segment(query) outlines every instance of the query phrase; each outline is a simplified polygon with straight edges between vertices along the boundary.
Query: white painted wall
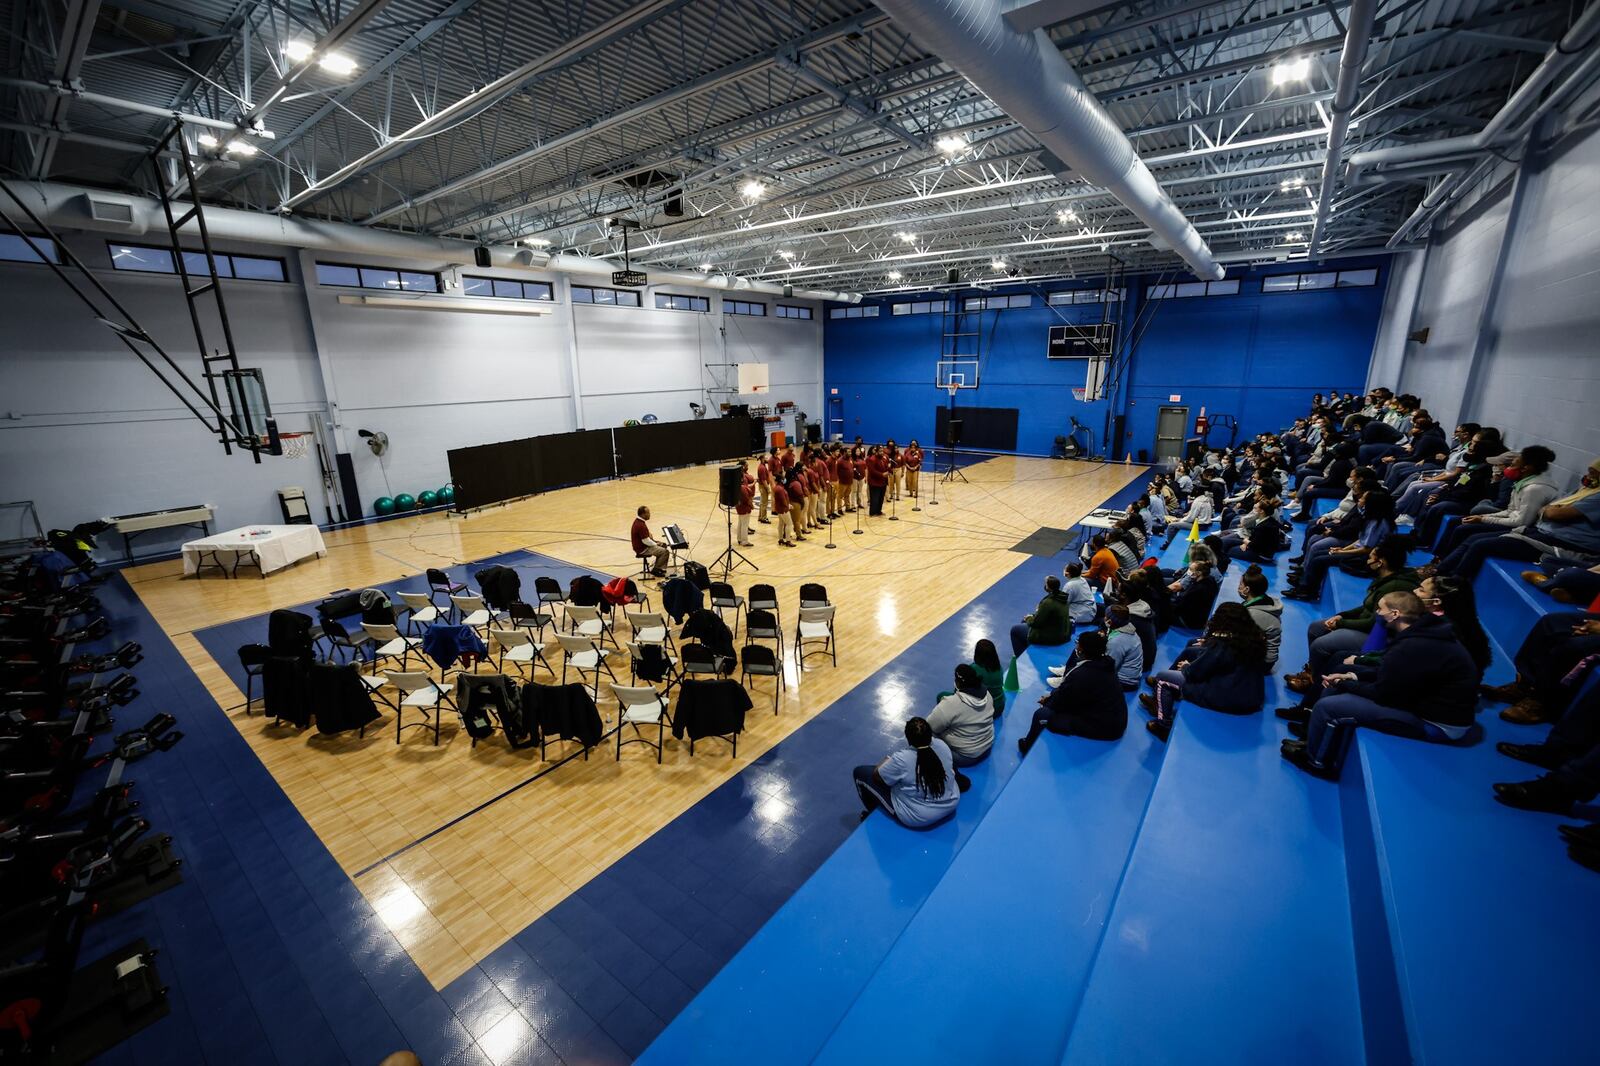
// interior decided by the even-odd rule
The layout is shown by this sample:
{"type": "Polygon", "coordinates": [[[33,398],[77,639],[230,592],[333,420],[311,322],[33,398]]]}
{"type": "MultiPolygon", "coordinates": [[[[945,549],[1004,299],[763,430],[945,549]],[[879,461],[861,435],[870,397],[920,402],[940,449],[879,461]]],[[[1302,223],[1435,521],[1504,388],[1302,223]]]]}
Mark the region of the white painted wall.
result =
{"type": "MultiPolygon", "coordinates": [[[[689,400],[714,404],[736,398],[705,391],[717,384],[703,364],[726,362],[718,328],[725,320],[741,361],[771,361],[772,401],[792,399],[808,410],[820,410],[822,351],[820,305],[793,299],[814,309],[814,321],[720,315],[719,293],[707,288],[712,314],[656,310],[651,288],[638,309],[569,304],[566,287],[557,275],[463,268],[469,273],[551,280],[558,286],[553,314],[541,317],[383,309],[338,303],[339,289],[314,285],[316,259],[426,269],[437,266],[237,245],[218,249],[285,258],[291,283],[224,281],[241,364],[264,369],[274,412],[283,430],[309,429],[311,412],[325,411],[336,425],[340,448],[351,453],[364,506],[377,497],[440,487],[448,481],[447,449],[525,436],[611,426],[651,413],[666,421],[690,417],[689,400]],[[359,428],[385,431],[392,446],[380,462],[355,435],[359,428]]],[[[258,468],[246,455],[229,455],[43,265],[0,264],[0,500],[32,499],[47,526],[67,526],[96,516],[195,503],[213,503],[220,528],[278,519],[277,487],[304,486],[317,518],[325,516],[316,461],[266,457],[258,468]]],[[[114,272],[101,234],[61,235],[189,372],[199,371],[193,336],[175,276],[114,272]]],[[[153,533],[140,550],[174,546],[188,534],[177,530],[168,538],[153,533]]]]}
{"type": "MultiPolygon", "coordinates": [[[[1406,344],[1398,373],[1387,376],[1376,359],[1371,385],[1390,384],[1417,393],[1441,420],[1466,419],[1502,428],[1512,446],[1541,443],[1554,449],[1564,483],[1571,484],[1600,448],[1600,366],[1595,338],[1600,337],[1600,223],[1593,207],[1600,195],[1600,131],[1580,128],[1532,155],[1516,217],[1510,219],[1509,182],[1472,198],[1430,239],[1411,328],[1431,327],[1427,345],[1406,344]],[[1506,242],[1503,274],[1492,304],[1483,311],[1502,237],[1506,242]],[[1480,321],[1485,328],[1477,364],[1472,362],[1480,321]]],[[[1381,337],[1398,328],[1387,311],[1381,337]]]]}
{"type": "Polygon", "coordinates": [[[1412,315],[1420,293],[1425,255],[1421,250],[1397,254],[1392,257],[1388,285],[1368,374],[1368,388],[1383,386],[1393,389],[1399,381],[1406,351],[1407,335],[1412,329],[1412,315]]]}

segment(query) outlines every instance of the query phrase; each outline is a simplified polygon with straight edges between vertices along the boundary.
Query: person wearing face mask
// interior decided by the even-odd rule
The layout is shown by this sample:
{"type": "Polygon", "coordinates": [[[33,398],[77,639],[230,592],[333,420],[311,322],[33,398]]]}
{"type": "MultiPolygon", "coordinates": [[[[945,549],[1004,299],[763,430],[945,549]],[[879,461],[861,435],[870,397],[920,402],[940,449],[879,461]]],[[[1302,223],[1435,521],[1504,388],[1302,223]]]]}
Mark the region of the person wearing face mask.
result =
{"type": "Polygon", "coordinates": [[[1375,666],[1359,662],[1346,671],[1324,676],[1324,692],[1305,722],[1292,721],[1290,731],[1294,736],[1281,743],[1281,753],[1287,761],[1317,776],[1337,777],[1344,732],[1363,726],[1398,736],[1445,741],[1462,740],[1474,724],[1477,701],[1476,666],[1447,619],[1429,612],[1415,592],[1399,592],[1386,595],[1381,603],[1390,637],[1387,647],[1375,666]]]}
{"type": "Polygon", "coordinates": [[[1494,469],[1488,460],[1505,450],[1498,433],[1484,428],[1475,437],[1466,454],[1464,468],[1455,478],[1438,486],[1437,491],[1428,496],[1417,519],[1415,533],[1422,545],[1432,545],[1446,516],[1466,514],[1476,504],[1489,496],[1493,487],[1491,479],[1494,469]]]}
{"type": "Polygon", "coordinates": [[[1021,623],[1011,627],[1010,634],[1014,656],[1020,656],[1029,645],[1046,646],[1058,646],[1067,643],[1073,629],[1070,613],[1071,602],[1062,590],[1060,578],[1050,574],[1044,581],[1045,594],[1032,614],[1025,616],[1021,623]]]}
{"type": "Polygon", "coordinates": [[[1437,567],[1437,571],[1470,580],[1476,576],[1485,559],[1493,557],[1535,562],[1547,556],[1566,562],[1592,562],[1600,557],[1600,457],[1587,467],[1576,492],[1545,505],[1532,525],[1491,537],[1481,537],[1468,541],[1460,551],[1437,567]]]}
{"type": "Polygon", "coordinates": [[[1373,575],[1361,605],[1312,623],[1307,628],[1308,659],[1302,670],[1286,676],[1285,681],[1291,690],[1305,695],[1319,689],[1323,676],[1348,655],[1359,653],[1377,621],[1379,603],[1388,593],[1415,590],[1421,581],[1418,574],[1407,566],[1408,546],[1403,538],[1391,536],[1369,551],[1366,562],[1373,575]]]}
{"type": "Polygon", "coordinates": [[[1320,602],[1323,583],[1327,572],[1333,565],[1351,557],[1362,557],[1394,531],[1392,497],[1380,489],[1374,487],[1360,497],[1357,512],[1327,536],[1308,545],[1303,563],[1298,570],[1292,570],[1288,576],[1295,586],[1284,593],[1285,598],[1311,602],[1320,602]]]}
{"type": "Polygon", "coordinates": [[[1506,507],[1486,513],[1466,514],[1442,539],[1433,560],[1445,574],[1454,572],[1454,553],[1463,551],[1468,542],[1476,537],[1499,535],[1513,529],[1519,529],[1536,522],[1542,509],[1561,493],[1550,468],[1556,456],[1549,448],[1535,445],[1522,449],[1514,465],[1505,469],[1504,480],[1513,484],[1506,507]]]}
{"type": "MultiPolygon", "coordinates": [[[[1424,462],[1419,469],[1411,472],[1401,471],[1400,484],[1392,490],[1398,497],[1398,510],[1404,514],[1420,513],[1420,507],[1433,492],[1436,485],[1447,480],[1463,468],[1467,451],[1474,437],[1482,427],[1476,423],[1464,422],[1457,427],[1450,450],[1441,457],[1436,455],[1436,462],[1424,462]]],[[[1394,479],[1395,471],[1391,468],[1388,476],[1394,479]]]]}

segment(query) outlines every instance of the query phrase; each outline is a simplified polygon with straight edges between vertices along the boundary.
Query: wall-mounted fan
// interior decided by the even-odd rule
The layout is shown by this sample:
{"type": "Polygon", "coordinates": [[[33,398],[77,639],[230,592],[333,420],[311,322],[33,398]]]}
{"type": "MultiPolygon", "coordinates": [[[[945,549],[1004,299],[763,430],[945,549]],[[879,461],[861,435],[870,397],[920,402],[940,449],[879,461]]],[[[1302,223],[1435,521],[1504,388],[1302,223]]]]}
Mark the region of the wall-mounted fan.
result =
{"type": "Polygon", "coordinates": [[[380,431],[376,432],[364,429],[360,429],[357,433],[361,438],[365,439],[368,447],[375,456],[382,456],[387,450],[389,446],[389,439],[386,433],[380,431]]]}

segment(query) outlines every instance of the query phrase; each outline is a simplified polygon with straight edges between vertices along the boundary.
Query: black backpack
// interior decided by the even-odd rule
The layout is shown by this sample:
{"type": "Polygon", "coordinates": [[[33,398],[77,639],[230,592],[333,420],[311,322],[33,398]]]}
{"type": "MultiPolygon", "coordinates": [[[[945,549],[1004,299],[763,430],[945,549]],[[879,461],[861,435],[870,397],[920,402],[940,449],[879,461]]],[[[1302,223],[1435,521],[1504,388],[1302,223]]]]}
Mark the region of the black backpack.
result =
{"type": "Polygon", "coordinates": [[[711,583],[709,572],[705,566],[693,561],[683,563],[683,576],[703,592],[709,591],[711,583]]]}

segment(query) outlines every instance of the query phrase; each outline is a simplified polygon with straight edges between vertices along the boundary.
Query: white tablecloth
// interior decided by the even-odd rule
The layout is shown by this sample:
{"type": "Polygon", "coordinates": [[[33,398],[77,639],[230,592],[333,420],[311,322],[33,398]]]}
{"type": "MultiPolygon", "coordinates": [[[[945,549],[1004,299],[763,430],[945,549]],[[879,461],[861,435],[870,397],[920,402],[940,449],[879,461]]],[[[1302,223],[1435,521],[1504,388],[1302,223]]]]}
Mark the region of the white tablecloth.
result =
{"type": "Polygon", "coordinates": [[[185,575],[192,575],[203,565],[209,566],[221,563],[231,571],[236,557],[254,553],[263,575],[286,567],[304,558],[323,555],[325,546],[319,529],[313,525],[254,525],[228,531],[185,543],[182,547],[185,575]]]}

